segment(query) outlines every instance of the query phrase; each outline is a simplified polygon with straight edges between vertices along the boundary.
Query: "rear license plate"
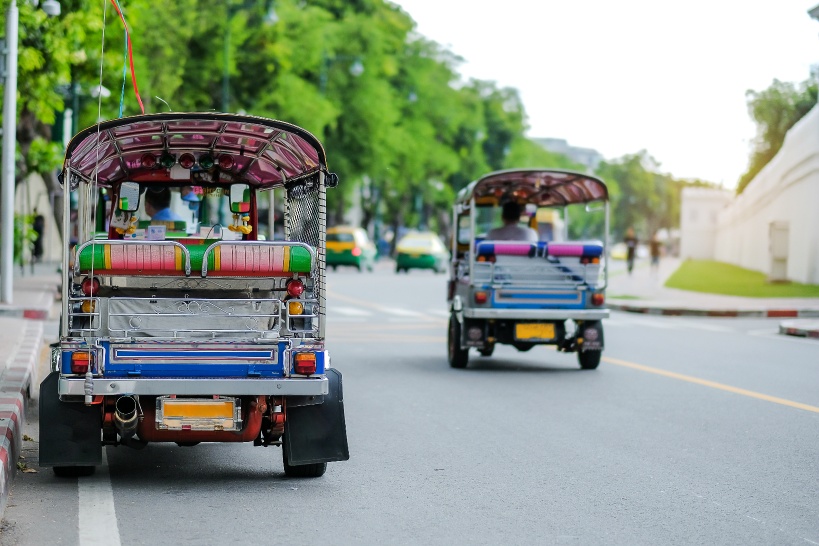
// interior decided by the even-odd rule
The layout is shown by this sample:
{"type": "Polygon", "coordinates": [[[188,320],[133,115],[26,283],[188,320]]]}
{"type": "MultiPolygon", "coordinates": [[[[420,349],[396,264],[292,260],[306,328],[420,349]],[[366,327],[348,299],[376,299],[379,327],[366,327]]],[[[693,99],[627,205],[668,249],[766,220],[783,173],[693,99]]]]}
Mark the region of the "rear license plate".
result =
{"type": "Polygon", "coordinates": [[[241,414],[240,401],[235,398],[224,397],[212,398],[182,398],[158,397],[156,404],[156,425],[159,430],[189,430],[212,431],[224,430],[228,431],[241,429],[241,414]]]}
{"type": "Polygon", "coordinates": [[[550,340],[555,338],[555,329],[554,324],[548,323],[533,323],[529,324],[523,323],[515,324],[515,336],[517,340],[550,340]]]}

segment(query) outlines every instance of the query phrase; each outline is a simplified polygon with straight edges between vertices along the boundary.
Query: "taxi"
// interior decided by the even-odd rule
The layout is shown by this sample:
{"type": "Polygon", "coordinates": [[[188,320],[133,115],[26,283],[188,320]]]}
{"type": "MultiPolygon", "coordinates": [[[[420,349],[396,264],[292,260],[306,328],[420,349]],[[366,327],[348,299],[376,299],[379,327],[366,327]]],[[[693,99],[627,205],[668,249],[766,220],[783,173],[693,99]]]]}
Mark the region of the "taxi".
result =
{"type": "Polygon", "coordinates": [[[396,273],[413,269],[431,269],[438,273],[446,272],[449,259],[449,253],[440,239],[434,232],[411,232],[400,239],[396,246],[396,273]]]}
{"type": "Polygon", "coordinates": [[[334,270],[340,265],[355,266],[359,271],[366,270],[372,272],[376,256],[376,248],[363,228],[350,226],[336,226],[327,229],[326,239],[327,265],[334,270]]]}

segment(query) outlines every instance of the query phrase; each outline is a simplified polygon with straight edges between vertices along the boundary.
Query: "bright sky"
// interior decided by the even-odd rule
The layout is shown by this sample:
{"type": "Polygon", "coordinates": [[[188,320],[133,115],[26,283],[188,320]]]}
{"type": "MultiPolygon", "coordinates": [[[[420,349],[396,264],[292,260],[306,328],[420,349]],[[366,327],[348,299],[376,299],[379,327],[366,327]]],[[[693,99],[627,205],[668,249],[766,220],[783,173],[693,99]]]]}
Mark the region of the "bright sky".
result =
{"type": "Polygon", "coordinates": [[[701,178],[733,188],[747,165],[755,127],[747,112],[745,90],[764,90],[775,79],[797,83],[808,79],[812,63],[819,63],[819,23],[806,14],[819,0],[782,0],[763,2],[731,0],[690,0],[684,3],[653,0],[507,0],[493,3],[470,0],[393,0],[417,22],[419,32],[464,58],[460,74],[519,89],[529,118],[529,136],[563,138],[574,146],[595,148],[608,160],[645,149],[661,164],[660,170],[679,178],[701,178]]]}

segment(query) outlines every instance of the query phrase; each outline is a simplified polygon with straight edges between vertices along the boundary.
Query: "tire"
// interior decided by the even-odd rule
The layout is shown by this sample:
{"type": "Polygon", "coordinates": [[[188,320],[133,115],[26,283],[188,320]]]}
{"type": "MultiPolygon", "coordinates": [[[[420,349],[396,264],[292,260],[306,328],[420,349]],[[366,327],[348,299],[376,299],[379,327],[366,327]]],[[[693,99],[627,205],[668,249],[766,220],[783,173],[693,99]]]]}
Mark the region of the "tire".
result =
{"type": "Polygon", "coordinates": [[[519,342],[515,342],[517,343],[513,343],[513,345],[518,351],[522,352],[526,352],[532,349],[535,345],[536,344],[531,343],[519,342]]]}
{"type": "Polygon", "coordinates": [[[450,367],[458,369],[466,368],[469,354],[467,349],[462,349],[460,345],[461,335],[461,329],[460,324],[455,316],[451,315],[449,320],[448,337],[448,359],[450,367]]]}
{"type": "Polygon", "coordinates": [[[494,351],[495,347],[495,343],[490,343],[492,344],[488,344],[485,348],[479,350],[480,355],[484,357],[491,357],[494,351]]]}
{"type": "Polygon", "coordinates": [[[303,465],[290,465],[287,458],[286,446],[282,446],[282,457],[285,475],[289,477],[300,478],[315,478],[320,477],[325,474],[327,466],[327,462],[319,463],[315,463],[303,465]]]}
{"type": "Polygon", "coordinates": [[[86,477],[95,474],[96,466],[54,466],[53,469],[54,475],[58,477],[65,478],[86,477]]]}
{"type": "Polygon", "coordinates": [[[591,370],[596,369],[599,365],[601,360],[604,340],[603,333],[603,327],[601,321],[589,321],[582,325],[584,343],[594,341],[599,347],[599,349],[591,350],[583,350],[582,343],[578,350],[578,361],[582,370],[591,370]]]}

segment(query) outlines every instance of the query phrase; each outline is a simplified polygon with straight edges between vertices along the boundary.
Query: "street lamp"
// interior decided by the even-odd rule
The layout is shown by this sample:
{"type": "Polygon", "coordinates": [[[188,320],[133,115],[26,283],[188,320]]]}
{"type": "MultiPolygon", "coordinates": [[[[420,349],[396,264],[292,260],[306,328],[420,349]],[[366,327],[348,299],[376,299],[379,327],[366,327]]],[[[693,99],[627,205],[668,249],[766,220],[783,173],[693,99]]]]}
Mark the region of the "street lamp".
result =
{"type": "MultiPolygon", "coordinates": [[[[6,39],[3,53],[5,56],[3,124],[2,139],[2,176],[0,183],[0,303],[12,303],[13,248],[15,185],[15,172],[17,88],[17,66],[19,11],[16,4],[16,0],[12,0],[9,5],[6,17],[6,39]]],[[[58,16],[61,10],[58,0],[45,0],[41,8],[50,16],[58,16]]]]}

